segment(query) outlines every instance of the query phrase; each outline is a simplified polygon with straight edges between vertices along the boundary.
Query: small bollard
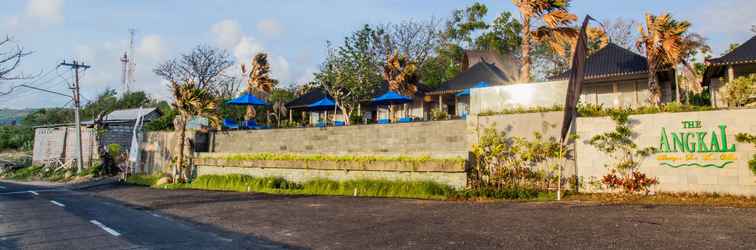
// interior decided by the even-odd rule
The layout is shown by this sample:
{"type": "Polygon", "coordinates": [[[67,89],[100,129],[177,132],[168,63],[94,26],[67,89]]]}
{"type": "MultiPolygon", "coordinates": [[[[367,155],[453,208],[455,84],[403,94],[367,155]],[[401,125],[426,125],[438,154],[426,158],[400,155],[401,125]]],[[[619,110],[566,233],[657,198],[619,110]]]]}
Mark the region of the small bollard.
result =
{"type": "Polygon", "coordinates": [[[353,196],[355,196],[356,198],[357,194],[357,188],[355,188],[354,191],[353,196]]]}
{"type": "Polygon", "coordinates": [[[250,186],[247,186],[247,192],[250,192],[250,186]]]}

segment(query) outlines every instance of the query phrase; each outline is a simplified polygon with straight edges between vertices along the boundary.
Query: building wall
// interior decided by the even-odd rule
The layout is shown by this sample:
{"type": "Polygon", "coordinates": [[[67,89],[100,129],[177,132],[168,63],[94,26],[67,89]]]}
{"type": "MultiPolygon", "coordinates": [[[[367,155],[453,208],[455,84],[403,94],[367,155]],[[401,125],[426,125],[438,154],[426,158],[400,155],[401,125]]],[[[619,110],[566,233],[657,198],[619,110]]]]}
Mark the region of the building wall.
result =
{"type": "MultiPolygon", "coordinates": [[[[660,184],[653,187],[655,191],[670,192],[695,192],[720,193],[756,196],[756,177],[747,166],[755,151],[752,145],[735,142],[735,133],[754,133],[756,129],[756,109],[742,109],[719,111],[651,114],[631,116],[632,130],[636,132],[634,140],[639,147],[661,147],[661,134],[663,129],[667,132],[706,132],[709,136],[713,130],[720,136],[719,125],[726,125],[726,138],[728,146],[735,145],[737,151],[724,153],[716,152],[664,152],[655,154],[642,160],[640,171],[658,179],[660,184]],[[701,121],[701,128],[682,128],[682,121],[701,121]]],[[[609,171],[604,164],[612,164],[613,160],[606,154],[597,150],[587,142],[594,136],[614,129],[615,125],[607,116],[598,118],[577,118],[577,132],[579,139],[576,146],[578,175],[583,179],[585,186],[589,191],[602,191],[587,183],[598,180],[609,171]]],[[[669,142],[673,143],[672,135],[667,135],[669,142]]],[[[708,136],[704,142],[709,143],[708,136]]],[[[724,140],[719,139],[719,144],[724,140]]]]}
{"type": "MultiPolygon", "coordinates": [[[[36,128],[35,132],[33,153],[32,160],[34,164],[44,164],[49,161],[60,160],[65,163],[75,161],[77,155],[76,132],[74,128],[62,127],[54,127],[52,128],[36,128]]],[[[90,128],[82,127],[82,153],[85,166],[89,166],[93,161],[97,159],[96,149],[95,134],[94,130],[90,128]]]]}
{"type": "Polygon", "coordinates": [[[494,112],[521,107],[548,107],[564,105],[568,82],[566,81],[554,81],[551,82],[516,84],[471,89],[470,102],[470,115],[473,115],[488,112],[494,112]]]}
{"type": "MultiPolygon", "coordinates": [[[[729,80],[728,81],[729,74],[728,69],[725,69],[724,75],[719,77],[715,77],[711,79],[710,88],[710,93],[712,97],[712,105],[715,107],[729,107],[725,98],[726,94],[726,84],[729,80]]],[[[735,78],[743,76],[747,76],[751,74],[756,74],[756,64],[747,64],[743,65],[732,65],[732,76],[735,78]]]]}

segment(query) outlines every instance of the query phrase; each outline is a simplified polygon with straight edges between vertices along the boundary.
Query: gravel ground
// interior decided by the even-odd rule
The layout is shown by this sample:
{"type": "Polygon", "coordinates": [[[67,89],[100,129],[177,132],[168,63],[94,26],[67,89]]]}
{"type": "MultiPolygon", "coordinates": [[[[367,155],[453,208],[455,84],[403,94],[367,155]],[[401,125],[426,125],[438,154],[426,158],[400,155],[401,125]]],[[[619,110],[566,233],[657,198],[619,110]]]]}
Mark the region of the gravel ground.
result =
{"type": "Polygon", "coordinates": [[[310,196],[283,196],[248,193],[218,192],[193,190],[163,190],[121,185],[92,188],[86,191],[92,195],[114,199],[134,207],[150,210],[201,225],[217,227],[230,232],[253,236],[298,247],[321,249],[399,249],[544,248],[603,248],[650,248],[683,249],[713,248],[722,249],[756,249],[756,209],[699,206],[633,205],[606,205],[582,202],[555,203],[523,202],[455,202],[400,199],[310,196]]]}

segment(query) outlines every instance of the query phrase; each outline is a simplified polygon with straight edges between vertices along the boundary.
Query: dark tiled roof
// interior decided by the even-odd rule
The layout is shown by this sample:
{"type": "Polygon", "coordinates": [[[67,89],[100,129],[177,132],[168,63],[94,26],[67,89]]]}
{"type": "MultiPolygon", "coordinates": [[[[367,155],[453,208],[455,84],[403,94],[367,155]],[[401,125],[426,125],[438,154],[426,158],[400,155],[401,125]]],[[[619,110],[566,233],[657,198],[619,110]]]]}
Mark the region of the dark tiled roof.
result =
{"type": "Polygon", "coordinates": [[[733,64],[752,63],[756,63],[756,35],[744,43],[725,55],[721,57],[712,59],[707,61],[712,65],[728,65],[733,64]]]}
{"type": "Polygon", "coordinates": [[[480,62],[487,62],[490,64],[492,64],[501,69],[508,66],[504,57],[495,51],[485,50],[464,50],[464,65],[465,69],[466,69],[480,62]]]}
{"type": "MultiPolygon", "coordinates": [[[[606,77],[618,76],[642,73],[647,72],[648,68],[647,59],[640,55],[613,43],[606,44],[606,46],[595,52],[586,59],[585,76],[586,79],[594,79],[606,77]]],[[[553,80],[560,80],[569,78],[570,72],[569,70],[551,78],[553,80]]]]}
{"type": "Polygon", "coordinates": [[[305,94],[289,102],[285,106],[288,108],[304,108],[308,105],[313,103],[327,96],[325,91],[320,88],[316,88],[311,90],[305,94]]]}
{"type": "Polygon", "coordinates": [[[451,79],[444,83],[436,89],[429,93],[451,93],[461,91],[465,89],[470,88],[480,82],[487,82],[490,86],[501,85],[509,83],[508,78],[501,69],[492,64],[484,62],[479,62],[468,69],[461,72],[451,79]]]}

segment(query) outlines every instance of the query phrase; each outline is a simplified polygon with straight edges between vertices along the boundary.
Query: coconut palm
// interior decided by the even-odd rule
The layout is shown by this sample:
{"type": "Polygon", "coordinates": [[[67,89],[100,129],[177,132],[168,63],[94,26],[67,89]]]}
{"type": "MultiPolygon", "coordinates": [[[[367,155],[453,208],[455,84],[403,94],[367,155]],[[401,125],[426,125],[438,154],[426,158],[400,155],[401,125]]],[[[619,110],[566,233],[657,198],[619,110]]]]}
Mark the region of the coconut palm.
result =
{"type": "MultiPolygon", "coordinates": [[[[241,69],[243,75],[248,76],[248,83],[245,90],[251,94],[259,94],[261,98],[266,99],[270,94],[278,81],[272,78],[270,74],[270,66],[267,58],[267,54],[263,53],[258,53],[253,58],[251,64],[251,69],[248,73],[246,67],[243,63],[241,69]]],[[[253,106],[248,106],[245,115],[245,120],[252,120],[257,116],[253,106]]]]}
{"type": "Polygon", "coordinates": [[[639,26],[639,37],[636,43],[636,47],[640,50],[645,52],[648,62],[648,72],[649,102],[655,105],[660,105],[662,93],[657,78],[657,71],[666,67],[671,67],[680,62],[684,52],[684,46],[683,42],[685,33],[690,26],[690,22],[674,20],[669,13],[664,13],[658,16],[646,14],[645,19],[645,30],[643,25],[639,26]]]}
{"type": "Polygon", "coordinates": [[[207,89],[198,87],[191,81],[180,82],[172,81],[170,86],[174,100],[173,107],[178,113],[174,121],[174,126],[178,133],[176,138],[177,142],[177,147],[176,164],[173,170],[174,180],[187,180],[188,175],[188,169],[185,165],[184,160],[184,150],[186,138],[186,124],[191,117],[198,116],[204,117],[208,119],[209,123],[212,127],[217,127],[219,123],[219,117],[217,113],[217,107],[216,98],[207,89]]]}
{"type": "Polygon", "coordinates": [[[519,79],[525,81],[529,81],[532,63],[530,56],[531,46],[534,41],[539,42],[547,42],[558,54],[566,54],[563,44],[567,41],[574,40],[577,35],[577,31],[574,27],[570,27],[571,23],[577,20],[577,17],[566,10],[571,0],[512,0],[513,4],[516,5],[521,15],[522,31],[521,58],[522,62],[519,79]],[[540,18],[546,25],[539,27],[534,31],[531,31],[534,22],[536,18],[540,18]]]}
{"type": "MultiPolygon", "coordinates": [[[[415,63],[411,61],[407,55],[398,55],[400,54],[395,52],[388,56],[384,67],[383,78],[387,81],[389,90],[394,91],[405,96],[413,96],[417,91],[418,76],[417,75],[417,67],[415,63]]],[[[391,117],[394,113],[393,106],[392,104],[389,111],[391,117]]]]}
{"type": "Polygon", "coordinates": [[[416,73],[417,67],[415,63],[410,61],[407,55],[400,55],[397,53],[393,53],[387,57],[386,63],[384,66],[383,78],[388,82],[388,88],[391,90],[406,96],[413,96],[417,91],[417,86],[418,78],[416,73]]]}

